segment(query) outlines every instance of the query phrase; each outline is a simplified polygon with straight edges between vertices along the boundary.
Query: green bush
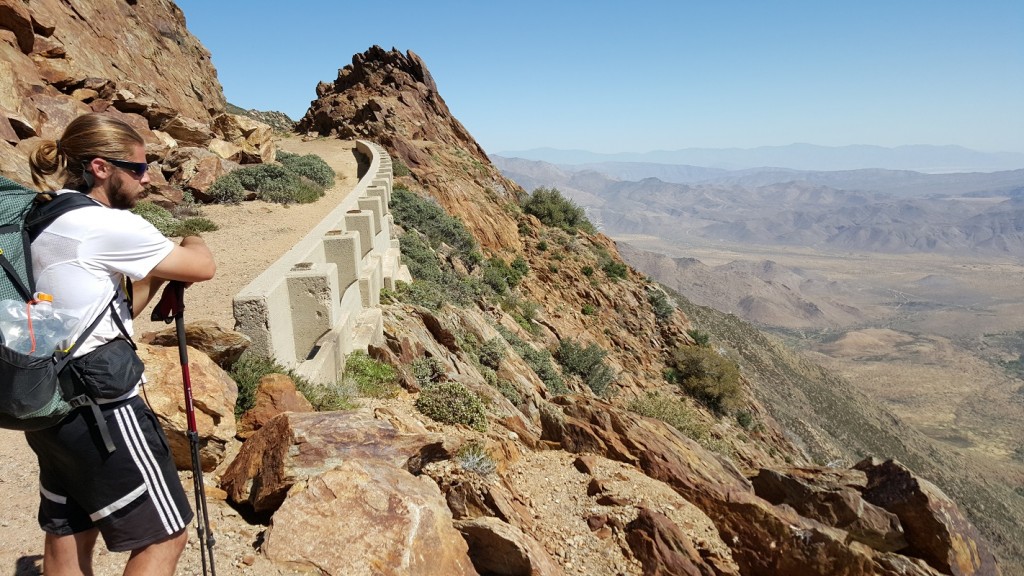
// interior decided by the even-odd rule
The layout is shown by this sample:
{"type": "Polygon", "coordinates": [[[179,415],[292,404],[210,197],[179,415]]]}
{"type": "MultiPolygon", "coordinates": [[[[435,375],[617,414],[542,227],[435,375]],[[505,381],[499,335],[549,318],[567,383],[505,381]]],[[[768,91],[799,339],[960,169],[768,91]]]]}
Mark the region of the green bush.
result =
{"type": "Polygon", "coordinates": [[[376,398],[395,398],[400,390],[397,381],[397,373],[391,365],[375,360],[363,351],[356,351],[347,356],[343,379],[354,384],[360,396],[376,398]]]}
{"type": "Polygon", "coordinates": [[[709,437],[709,427],[701,421],[693,409],[688,406],[686,402],[669,394],[649,393],[643,397],[632,400],[628,405],[628,409],[641,415],[660,420],[672,426],[688,437],[699,442],[709,437]]]}
{"type": "Polygon", "coordinates": [[[475,441],[471,441],[461,447],[456,454],[456,460],[460,467],[465,470],[482,476],[486,476],[495,472],[497,468],[496,462],[481,443],[475,441]]]}
{"type": "Polygon", "coordinates": [[[566,372],[579,376],[596,395],[602,395],[606,390],[608,385],[614,381],[614,374],[604,361],[607,353],[593,342],[585,347],[570,339],[565,339],[560,341],[555,357],[566,372]]]}
{"type": "Polygon", "coordinates": [[[171,214],[171,212],[156,204],[148,202],[139,202],[130,211],[143,218],[153,225],[159,232],[165,236],[174,236],[174,233],[180,225],[180,221],[171,214]]]}
{"type": "Polygon", "coordinates": [[[593,275],[594,271],[593,267],[588,265],[582,267],[581,271],[584,275],[585,276],[590,277],[593,275]]]}
{"type": "Polygon", "coordinates": [[[181,220],[174,216],[172,212],[152,202],[139,202],[131,211],[151,223],[162,234],[169,237],[180,237],[192,235],[197,235],[202,232],[217,230],[216,224],[206,218],[196,217],[181,220]]]}
{"type": "Polygon", "coordinates": [[[605,275],[613,279],[623,279],[626,277],[627,267],[624,263],[608,259],[602,263],[601,268],[605,275]]]}
{"type": "Polygon", "coordinates": [[[234,171],[218,178],[207,190],[206,194],[212,197],[214,202],[225,204],[237,204],[244,200],[247,194],[246,190],[234,171]]]}
{"type": "Polygon", "coordinates": [[[710,343],[710,334],[701,331],[697,329],[688,329],[686,332],[694,341],[698,346],[707,347],[710,343]]]}
{"type": "Polygon", "coordinates": [[[541,188],[536,189],[523,203],[522,207],[525,212],[536,217],[545,225],[556,227],[569,231],[582,230],[589,233],[595,233],[593,225],[586,217],[584,209],[562,195],[560,191],[555,188],[541,188]]]}
{"type": "Polygon", "coordinates": [[[739,370],[735,362],[722,356],[709,347],[699,346],[680,346],[673,352],[670,364],[669,380],[679,385],[686,392],[720,414],[728,414],[742,405],[742,393],[739,370]]]}
{"type": "Polygon", "coordinates": [[[495,370],[499,368],[501,360],[504,358],[506,351],[506,346],[502,338],[496,337],[486,341],[480,348],[479,353],[479,360],[482,365],[495,370]]]}
{"type": "Polygon", "coordinates": [[[341,385],[318,385],[310,382],[293,371],[282,366],[270,358],[246,352],[233,365],[228,375],[237,383],[238,391],[235,407],[235,416],[240,416],[254,406],[255,396],[260,380],[268,374],[283,374],[291,378],[297,389],[319,411],[354,409],[353,392],[341,385]]]}
{"type": "Polygon", "coordinates": [[[393,176],[398,177],[402,177],[411,175],[411,171],[407,165],[397,158],[392,158],[392,166],[393,176]]]}
{"type": "Polygon", "coordinates": [[[564,394],[569,391],[557,369],[552,362],[552,355],[547,350],[537,350],[504,327],[499,325],[496,328],[503,338],[534,372],[552,394],[564,394]]]}
{"type": "Polygon", "coordinates": [[[581,309],[581,314],[588,316],[594,316],[597,312],[597,308],[593,305],[588,303],[583,305],[581,309]]]}
{"type": "Polygon", "coordinates": [[[435,202],[421,197],[403,188],[394,188],[390,206],[396,223],[407,231],[415,229],[425,235],[431,248],[437,248],[442,242],[452,247],[464,258],[471,263],[476,264],[476,241],[461,221],[448,215],[441,206],[435,202]]]}
{"type": "Polygon", "coordinates": [[[422,389],[415,403],[416,408],[425,415],[436,421],[449,424],[461,424],[482,432],[486,431],[487,423],[485,408],[479,397],[460,383],[452,381],[446,381],[430,384],[422,389]]]}
{"type": "Polygon", "coordinates": [[[421,357],[414,360],[411,366],[414,377],[420,386],[424,387],[430,384],[438,382],[445,374],[443,362],[434,357],[421,357]]]}
{"type": "Polygon", "coordinates": [[[663,321],[670,318],[675,309],[663,291],[655,287],[651,286],[647,288],[648,301],[651,305],[657,319],[663,321]]]}
{"type": "Polygon", "coordinates": [[[325,189],[331,188],[335,182],[335,172],[322,158],[314,154],[298,155],[282,151],[278,151],[276,158],[283,166],[292,172],[309,180],[325,189]]]}
{"type": "Polygon", "coordinates": [[[266,163],[245,166],[219,178],[206,192],[219,203],[237,203],[243,200],[248,192],[254,192],[258,198],[268,202],[287,203],[307,203],[312,202],[323,196],[325,186],[298,174],[281,164],[266,163]]]}

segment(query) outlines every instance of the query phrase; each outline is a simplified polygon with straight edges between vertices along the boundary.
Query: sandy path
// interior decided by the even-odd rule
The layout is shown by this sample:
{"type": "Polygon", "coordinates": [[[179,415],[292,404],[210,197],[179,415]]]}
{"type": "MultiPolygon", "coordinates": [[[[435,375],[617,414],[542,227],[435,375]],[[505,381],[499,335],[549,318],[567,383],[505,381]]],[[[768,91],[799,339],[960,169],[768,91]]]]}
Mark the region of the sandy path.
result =
{"type": "MultiPolygon", "coordinates": [[[[217,223],[220,230],[203,234],[217,261],[218,271],[214,280],[192,286],[186,295],[186,321],[210,319],[227,328],[233,328],[232,297],[290,248],[341,202],[357,181],[358,164],[353,142],[322,139],[306,142],[293,138],[279,142],[280,148],[295,153],[317,153],[337,172],[336,185],[314,204],[288,206],[251,202],[236,206],[206,206],[202,214],[217,223]]],[[[0,429],[0,574],[23,576],[40,574],[43,535],[37,524],[38,488],[36,460],[20,432],[0,429]]],[[[208,497],[213,531],[217,539],[215,551],[218,573],[263,576],[290,574],[271,565],[252,550],[262,526],[249,526],[224,502],[208,497]]],[[[97,548],[95,575],[100,576],[121,574],[127,555],[107,552],[101,541],[97,548]]],[[[199,552],[195,545],[195,529],[191,525],[189,547],[183,556],[177,574],[202,574],[199,552]]],[[[167,326],[148,322],[148,310],[136,322],[135,334],[167,326]]],[[[182,480],[191,501],[193,497],[191,475],[183,473],[182,480]]]]}

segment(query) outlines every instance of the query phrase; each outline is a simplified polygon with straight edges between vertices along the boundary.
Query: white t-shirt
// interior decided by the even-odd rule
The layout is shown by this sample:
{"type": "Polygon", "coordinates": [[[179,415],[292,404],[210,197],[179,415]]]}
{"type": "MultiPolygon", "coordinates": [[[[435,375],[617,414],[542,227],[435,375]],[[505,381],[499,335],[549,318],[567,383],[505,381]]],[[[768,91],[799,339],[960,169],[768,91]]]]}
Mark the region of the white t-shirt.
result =
{"type": "MultiPolygon", "coordinates": [[[[132,317],[122,285],[123,275],[135,281],[146,277],[172,250],[175,245],[146,220],[126,210],[112,209],[96,202],[96,206],[88,206],[69,211],[52,222],[32,243],[32,263],[37,291],[52,294],[54,310],[64,310],[80,319],[73,340],[103,311],[104,317],[75,353],[76,358],[119,336],[121,332],[112,318],[108,307],[117,290],[119,295],[115,306],[128,332],[132,334],[132,317]]],[[[58,194],[79,192],[62,190],[58,194]]]]}

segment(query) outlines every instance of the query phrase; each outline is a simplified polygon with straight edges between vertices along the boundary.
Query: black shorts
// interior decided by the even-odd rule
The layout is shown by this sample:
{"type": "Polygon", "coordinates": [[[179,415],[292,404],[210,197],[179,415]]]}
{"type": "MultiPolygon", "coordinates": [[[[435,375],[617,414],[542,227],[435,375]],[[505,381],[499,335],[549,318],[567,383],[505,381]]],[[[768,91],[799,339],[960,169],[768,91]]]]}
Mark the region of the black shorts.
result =
{"type": "Polygon", "coordinates": [[[39,431],[26,433],[27,441],[39,459],[41,497],[38,517],[41,528],[46,532],[61,536],[98,528],[109,550],[119,552],[139,549],[181,532],[192,520],[193,514],[177,474],[166,438],[155,416],[138,396],[101,408],[117,450],[108,454],[97,432],[93,414],[89,407],[79,408],[57,426],[39,431]]]}

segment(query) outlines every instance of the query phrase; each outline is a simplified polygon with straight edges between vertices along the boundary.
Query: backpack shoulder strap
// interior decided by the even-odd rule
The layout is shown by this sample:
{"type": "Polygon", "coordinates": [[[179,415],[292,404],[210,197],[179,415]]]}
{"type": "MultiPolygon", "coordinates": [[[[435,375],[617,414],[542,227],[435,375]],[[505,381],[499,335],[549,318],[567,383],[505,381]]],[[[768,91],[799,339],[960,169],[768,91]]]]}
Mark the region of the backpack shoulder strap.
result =
{"type": "Polygon", "coordinates": [[[42,231],[61,215],[76,209],[88,206],[96,206],[101,205],[84,193],[74,192],[68,192],[63,194],[53,196],[49,201],[42,200],[38,201],[26,219],[25,225],[30,241],[34,241],[42,231]]]}

